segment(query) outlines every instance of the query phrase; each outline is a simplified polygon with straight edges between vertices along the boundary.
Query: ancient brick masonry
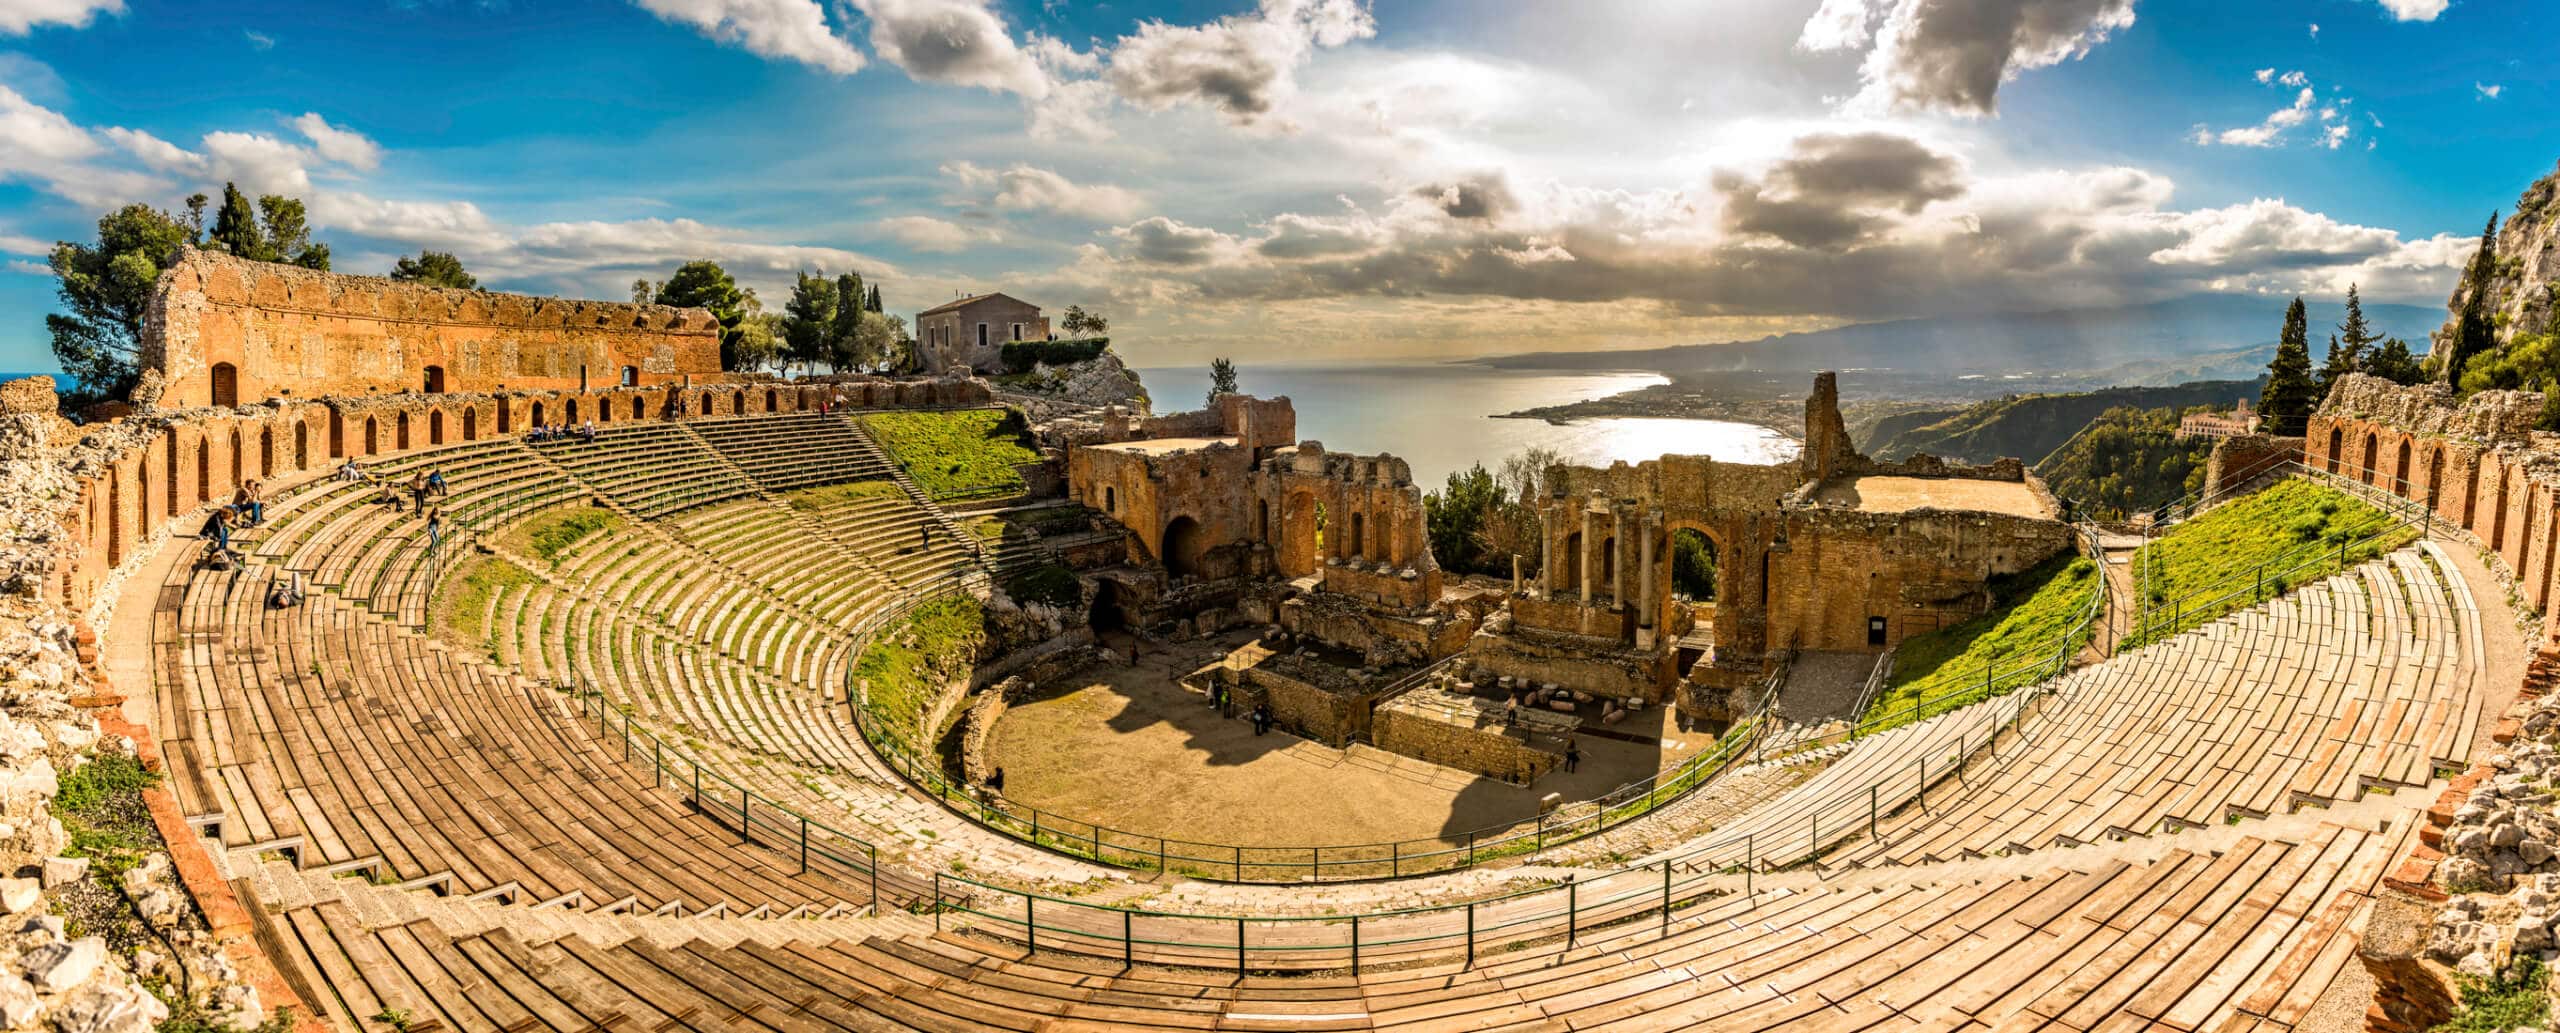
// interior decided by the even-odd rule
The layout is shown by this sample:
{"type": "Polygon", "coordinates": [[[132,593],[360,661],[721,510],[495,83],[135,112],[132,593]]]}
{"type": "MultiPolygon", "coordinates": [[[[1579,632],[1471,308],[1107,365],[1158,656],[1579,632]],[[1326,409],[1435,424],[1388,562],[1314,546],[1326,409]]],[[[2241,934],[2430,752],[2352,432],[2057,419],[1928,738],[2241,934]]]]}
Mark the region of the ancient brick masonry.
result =
{"type": "Polygon", "coordinates": [[[721,378],[716,321],[704,310],[456,290],[394,280],[327,273],[189,249],[162,277],[147,317],[140,363],[162,371],[167,387],[161,404],[177,407],[238,404],[268,399],[444,391],[565,390],[647,385],[721,378]]]}

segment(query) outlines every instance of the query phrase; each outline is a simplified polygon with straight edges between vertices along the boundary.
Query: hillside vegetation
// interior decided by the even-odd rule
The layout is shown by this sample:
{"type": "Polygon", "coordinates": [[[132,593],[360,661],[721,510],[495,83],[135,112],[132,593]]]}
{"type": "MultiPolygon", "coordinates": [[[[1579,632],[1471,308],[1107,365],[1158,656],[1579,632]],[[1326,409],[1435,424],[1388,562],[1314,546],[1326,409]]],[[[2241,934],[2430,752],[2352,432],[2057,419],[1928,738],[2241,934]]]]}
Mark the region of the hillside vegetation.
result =
{"type": "Polygon", "coordinates": [[[2083,621],[2100,582],[2095,565],[2076,552],[2065,552],[2030,570],[1992,581],[1993,610],[1966,622],[1905,639],[1896,650],[1893,676],[1862,717],[1862,724],[1870,728],[1914,713],[1913,703],[1926,699],[1924,716],[2033,682],[2055,656],[2076,652],[2089,629],[2083,621]]]}
{"type": "Polygon", "coordinates": [[[1027,445],[1021,417],[1010,410],[978,409],[957,411],[881,413],[862,417],[863,425],[928,496],[936,500],[1012,494],[1025,490],[1025,483],[1015,466],[1039,461],[1040,456],[1027,445]]]}
{"type": "Polygon", "coordinates": [[[2181,411],[2173,408],[2145,409],[2122,407],[2110,409],[2046,459],[2036,470],[2056,496],[2075,502],[2081,514],[2103,520],[2120,520],[2133,513],[2150,511],[2200,489],[2213,443],[2211,438],[2179,439],[2176,434],[2181,411]]]}
{"type": "Polygon", "coordinates": [[[2311,479],[2283,480],[2263,490],[2216,507],[2167,531],[2142,549],[2135,565],[2143,614],[2124,648],[2164,638],[2280,594],[2291,586],[2323,577],[2414,540],[2418,529],[2396,525],[2393,516],[2347,493],[2311,479]]]}
{"type": "Polygon", "coordinates": [[[2162,388],[2116,388],[2061,394],[2022,395],[1972,405],[1942,419],[1919,426],[1903,426],[1907,421],[1880,421],[1876,439],[1862,443],[1862,450],[1880,459],[1897,459],[1920,453],[1977,463],[2014,456],[2035,464],[2111,409],[2126,407],[2144,409],[2207,406],[2228,408],[2242,398],[2257,399],[2263,386],[2257,381],[2203,381],[2162,388]]]}

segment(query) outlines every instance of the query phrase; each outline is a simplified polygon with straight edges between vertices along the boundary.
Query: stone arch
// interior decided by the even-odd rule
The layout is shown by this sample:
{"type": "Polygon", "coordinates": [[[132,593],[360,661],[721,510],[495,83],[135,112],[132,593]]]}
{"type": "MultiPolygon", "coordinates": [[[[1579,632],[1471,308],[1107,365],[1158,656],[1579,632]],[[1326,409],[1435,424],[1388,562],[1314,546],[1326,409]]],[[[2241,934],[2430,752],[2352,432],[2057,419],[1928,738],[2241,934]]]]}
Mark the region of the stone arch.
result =
{"type": "Polygon", "coordinates": [[[260,433],[258,470],[262,479],[274,476],[274,435],[272,426],[263,426],[260,433]]]}
{"type": "Polygon", "coordinates": [[[405,410],[397,413],[395,417],[394,446],[395,451],[407,451],[410,447],[410,414],[405,410]]]}
{"type": "Polygon", "coordinates": [[[733,415],[745,415],[747,411],[747,393],[743,390],[732,393],[731,398],[733,415]]]}
{"type": "Polygon", "coordinates": [[[329,411],[329,451],[331,458],[340,458],[346,456],[344,417],[342,413],[333,407],[329,411]]]}
{"type": "Polygon", "coordinates": [[[463,408],[460,422],[462,439],[467,442],[476,440],[477,434],[477,407],[463,408]]]}
{"type": "Polygon", "coordinates": [[[1348,532],[1344,544],[1344,555],[1353,559],[1364,558],[1367,551],[1366,526],[1365,513],[1355,509],[1350,515],[1348,523],[1348,532]]]}
{"type": "Polygon", "coordinates": [[[2414,497],[2410,477],[2412,462],[2412,449],[2410,440],[2404,435],[2397,444],[2393,487],[2394,493],[2403,497],[2414,497]]]}
{"type": "Polygon", "coordinates": [[[532,427],[539,428],[545,426],[543,402],[536,401],[531,404],[530,415],[530,422],[532,427]]]}
{"type": "Polygon", "coordinates": [[[579,400],[572,398],[565,401],[566,425],[575,426],[580,422],[581,412],[579,400]]]}
{"type": "Polygon", "coordinates": [[[1169,573],[1178,576],[1199,574],[1206,547],[1206,533],[1197,520],[1189,515],[1176,517],[1167,524],[1160,539],[1159,558],[1169,573]]]}
{"type": "Polygon", "coordinates": [[[295,440],[294,445],[294,463],[297,470],[308,468],[308,438],[309,432],[307,422],[297,420],[294,425],[295,440]]]}
{"type": "Polygon", "coordinates": [[[644,417],[643,399],[635,395],[630,399],[629,414],[631,419],[638,419],[644,417]]]}
{"type": "Polygon", "coordinates": [[[440,445],[444,443],[444,414],[441,409],[430,411],[428,418],[428,440],[430,445],[440,445]]]}
{"type": "Polygon", "coordinates": [[[2425,503],[2432,511],[2441,503],[2441,483],[2445,458],[2445,447],[2440,443],[2430,449],[2426,477],[2426,490],[2425,503]]]}
{"type": "Polygon", "coordinates": [[[235,489],[243,483],[243,437],[240,429],[235,425],[232,429],[227,458],[228,466],[228,480],[225,486],[235,489]]]}
{"type": "Polygon", "coordinates": [[[707,417],[713,415],[715,404],[715,395],[710,392],[705,392],[699,397],[700,407],[700,414],[707,417]]]}
{"type": "Polygon", "coordinates": [[[2355,473],[2355,479],[2361,483],[2371,485],[2375,483],[2380,462],[2378,433],[2368,429],[2365,435],[2361,465],[2355,473]]]}
{"type": "Polygon", "coordinates": [[[769,413],[776,412],[780,409],[778,392],[772,388],[767,388],[764,393],[764,410],[769,413]]]}
{"type": "Polygon", "coordinates": [[[2334,474],[2339,471],[2340,455],[2343,449],[2343,429],[2333,423],[2330,430],[2329,442],[2325,460],[2327,472],[2334,474]]]}
{"type": "Polygon", "coordinates": [[[1320,504],[1313,490],[1301,487],[1285,492],[1282,499],[1275,561],[1281,572],[1288,577],[1303,577],[1316,571],[1320,566],[1319,518],[1320,504]]]}
{"type": "MultiPolygon", "coordinates": [[[[180,453],[181,445],[176,428],[164,431],[165,459],[164,509],[167,513],[173,515],[180,511],[180,453]]],[[[145,497],[150,497],[146,488],[145,497]]]]}
{"type": "Polygon", "coordinates": [[[1559,584],[1566,591],[1586,595],[1590,589],[1583,579],[1583,533],[1578,529],[1569,532],[1556,546],[1560,551],[1558,566],[1559,584]]]}
{"type": "Polygon", "coordinates": [[[237,368],[230,362],[220,362],[212,365],[210,370],[211,404],[217,407],[229,408],[239,405],[237,368]]]}
{"type": "Polygon", "coordinates": [[[1722,570],[1721,551],[1714,535],[1701,525],[1683,522],[1669,528],[1660,556],[1662,584],[1667,585],[1673,597],[1701,603],[1714,603],[1719,593],[1722,570]],[[1684,571],[1683,555],[1684,535],[1696,542],[1696,558],[1686,565],[1692,568],[1684,571]]]}
{"type": "Polygon", "coordinates": [[[512,432],[512,401],[507,399],[500,399],[496,405],[497,421],[497,432],[502,436],[512,432]]]}
{"type": "Polygon", "coordinates": [[[211,497],[210,486],[210,439],[204,439],[195,451],[195,503],[202,504],[209,502],[211,497]]]}

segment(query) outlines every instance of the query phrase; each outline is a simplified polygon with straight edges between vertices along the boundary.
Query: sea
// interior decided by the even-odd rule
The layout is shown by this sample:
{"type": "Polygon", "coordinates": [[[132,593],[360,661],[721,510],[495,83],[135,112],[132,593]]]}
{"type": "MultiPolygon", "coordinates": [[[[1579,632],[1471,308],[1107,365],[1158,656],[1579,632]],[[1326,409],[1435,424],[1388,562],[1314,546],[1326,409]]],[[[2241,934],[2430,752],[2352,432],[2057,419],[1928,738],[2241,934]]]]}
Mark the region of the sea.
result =
{"type": "MultiPolygon", "coordinates": [[[[1393,454],[1408,461],[1417,485],[1439,488],[1450,474],[1480,463],[1492,470],[1506,457],[1537,446],[1552,449],[1573,462],[1603,466],[1614,460],[1641,461],[1670,453],[1704,455],[1731,462],[1770,463],[1795,458],[1801,447],[1795,439],[1759,425],[1708,419],[1610,417],[1555,424],[1543,420],[1496,418],[1499,414],[1608,396],[1666,382],[1654,373],[1517,371],[1467,364],[1349,366],[1259,365],[1240,364],[1238,389],[1257,396],[1288,396],[1294,404],[1299,440],[1316,440],[1332,451],[1393,454]]],[[[1158,412],[1197,408],[1205,399],[1210,374],[1203,365],[1138,369],[1158,412]]]]}

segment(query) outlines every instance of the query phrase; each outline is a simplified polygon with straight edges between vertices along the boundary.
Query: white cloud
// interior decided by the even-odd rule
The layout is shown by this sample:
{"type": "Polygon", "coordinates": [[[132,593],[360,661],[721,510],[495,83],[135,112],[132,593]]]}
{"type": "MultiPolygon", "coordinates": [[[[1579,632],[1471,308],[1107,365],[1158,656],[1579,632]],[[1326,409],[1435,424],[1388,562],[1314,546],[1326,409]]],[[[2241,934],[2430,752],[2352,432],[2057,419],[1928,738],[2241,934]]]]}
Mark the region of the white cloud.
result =
{"type": "Polygon", "coordinates": [[[360,170],[371,171],[378,167],[382,149],[373,141],[358,132],[330,125],[318,113],[305,113],[292,121],[292,125],[312,142],[313,147],[322,158],[360,170]]]}
{"type": "Polygon", "coordinates": [[[206,133],[200,142],[210,178],[236,184],[251,197],[271,193],[300,196],[309,192],[311,184],[309,170],[317,155],[305,148],[262,134],[218,131],[206,133]]]}
{"type": "Polygon", "coordinates": [[[23,182],[91,208],[104,208],[156,192],[163,185],[157,178],[101,163],[111,151],[97,136],[59,113],[29,100],[6,85],[0,85],[0,182],[23,182]]]}
{"type": "Polygon", "coordinates": [[[276,44],[275,39],[270,35],[253,30],[243,29],[244,38],[254,50],[263,51],[272,50],[276,44]]]}
{"type": "Polygon", "coordinates": [[[2282,85],[2289,87],[2300,87],[2307,86],[2309,82],[2307,75],[2299,70],[2291,70],[2284,73],[2277,81],[2282,85]]]}
{"type": "MultiPolygon", "coordinates": [[[[2196,126],[2189,139],[2199,145],[2216,145],[2261,148],[2274,147],[2280,143],[2286,131],[2307,122],[2317,110],[2322,122],[2334,121],[2337,117],[2335,108],[2320,109],[2315,89],[2297,72],[2288,74],[2277,81],[2299,88],[2292,103],[2269,114],[2258,124],[2215,131],[2205,126],[2196,126]]],[[[2333,148],[2343,135],[2333,130],[2329,135],[2332,141],[2326,145],[2333,148]]]]}
{"type": "Polygon", "coordinates": [[[2316,42],[2320,32],[2320,26],[2317,22],[2308,24],[2308,35],[2316,42]]]}
{"type": "Polygon", "coordinates": [[[1078,184],[1055,172],[1019,163],[999,171],[961,160],[944,163],[939,170],[968,190],[963,199],[982,198],[998,208],[1052,213],[1097,221],[1110,221],[1128,218],[1139,212],[1144,203],[1137,194],[1117,186],[1078,184]]]}
{"type": "Polygon", "coordinates": [[[1209,105],[1239,124],[1252,123],[1268,114],[1296,91],[1295,72],[1316,49],[1335,47],[1374,35],[1377,28],[1367,9],[1355,0],[1263,0],[1255,14],[1229,16],[1200,26],[1179,26],[1148,20],[1111,48],[1107,76],[1122,99],[1146,110],[1163,110],[1186,102],[1209,105]]]}
{"type": "Polygon", "coordinates": [[[2332,150],[2338,149],[2352,135],[2352,125],[2347,123],[2339,123],[2326,128],[2321,141],[2323,146],[2332,150]]]}
{"type": "Polygon", "coordinates": [[[971,227],[927,216],[908,215],[881,219],[875,225],[881,232],[912,250],[928,253],[952,253],[964,251],[975,245],[996,239],[997,235],[991,230],[971,227]]]}
{"type": "Polygon", "coordinates": [[[120,14],[124,12],[123,0],[0,0],[0,35],[25,35],[33,26],[58,25],[76,29],[84,27],[98,14],[120,14]]]}
{"type": "Polygon", "coordinates": [[[1011,92],[1035,101],[1045,96],[1051,83],[1034,55],[1016,45],[1001,17],[990,11],[982,0],[851,0],[871,21],[869,40],[879,55],[918,80],[1011,92]]]}
{"type": "Polygon", "coordinates": [[[2502,84],[2488,84],[2475,82],[2475,90],[2479,99],[2488,100],[2493,100],[2500,97],[2504,88],[2502,84]]]}
{"type": "Polygon", "coordinates": [[[53,275],[51,267],[46,264],[32,261],[12,259],[6,263],[6,268],[11,272],[29,275],[48,276],[53,275]]]}
{"type": "Polygon", "coordinates": [[[2275,74],[2274,68],[2258,69],[2254,74],[2255,81],[2263,85],[2270,84],[2275,74]]]}
{"type": "Polygon", "coordinates": [[[765,57],[795,61],[838,75],[848,75],[861,69],[866,62],[862,54],[830,28],[818,0],[634,0],[639,6],[669,22],[691,26],[711,39],[737,45],[765,57]]]}
{"type": "Polygon", "coordinates": [[[1797,46],[1812,51],[1838,51],[1873,45],[1860,69],[1864,86],[1850,106],[1860,111],[1931,109],[1978,115],[1993,113],[1999,87],[2023,71],[2055,65],[2082,55],[2134,21],[2134,0],[1866,0],[1859,6],[1844,0],[1825,0],[1799,34],[1797,46]]]}
{"type": "Polygon", "coordinates": [[[52,246],[49,242],[19,234],[7,233],[0,233],[0,253],[22,255],[46,255],[50,253],[52,246]]]}
{"type": "Polygon", "coordinates": [[[2449,0],[2377,0],[2396,21],[2433,21],[2449,7],[2449,0]]]}

